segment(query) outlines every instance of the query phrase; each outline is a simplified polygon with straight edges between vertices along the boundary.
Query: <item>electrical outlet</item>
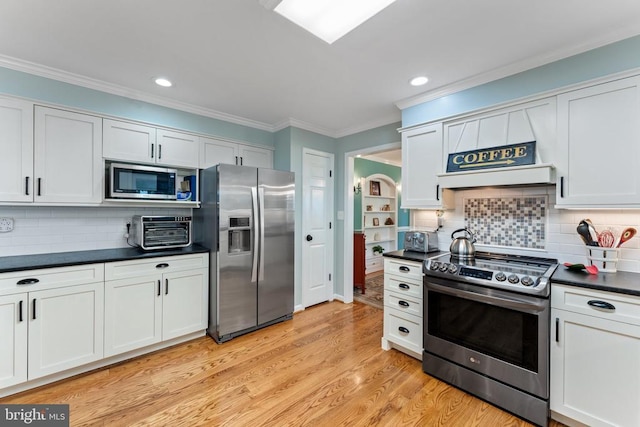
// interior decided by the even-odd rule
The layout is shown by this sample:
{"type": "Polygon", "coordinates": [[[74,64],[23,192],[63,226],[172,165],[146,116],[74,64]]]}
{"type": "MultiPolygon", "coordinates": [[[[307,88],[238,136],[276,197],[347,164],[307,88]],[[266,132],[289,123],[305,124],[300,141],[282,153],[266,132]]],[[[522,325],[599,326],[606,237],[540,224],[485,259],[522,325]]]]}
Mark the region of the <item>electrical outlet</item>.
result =
{"type": "Polygon", "coordinates": [[[9,218],[5,217],[4,218],[0,218],[0,232],[8,232],[12,231],[14,226],[14,222],[13,218],[9,218]]]}

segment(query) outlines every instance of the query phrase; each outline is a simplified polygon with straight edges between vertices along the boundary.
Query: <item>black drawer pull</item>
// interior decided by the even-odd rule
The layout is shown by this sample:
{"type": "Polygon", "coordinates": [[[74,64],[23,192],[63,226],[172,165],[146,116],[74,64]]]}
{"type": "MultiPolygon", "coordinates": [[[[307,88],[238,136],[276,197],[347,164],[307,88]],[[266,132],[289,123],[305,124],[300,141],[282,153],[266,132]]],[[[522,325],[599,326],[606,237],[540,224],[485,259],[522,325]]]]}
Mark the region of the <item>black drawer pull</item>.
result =
{"type": "Polygon", "coordinates": [[[406,333],[407,334],[411,332],[406,328],[401,326],[401,327],[398,328],[399,331],[403,333],[406,333]]]}
{"type": "Polygon", "coordinates": [[[401,300],[397,303],[401,306],[405,307],[409,307],[411,305],[408,302],[401,300]]]}
{"type": "Polygon", "coordinates": [[[22,322],[23,320],[23,300],[20,300],[19,303],[19,322],[22,322]]]}
{"type": "Polygon", "coordinates": [[[163,269],[169,267],[169,264],[167,263],[161,263],[156,265],[156,268],[161,269],[163,269]]]}
{"type": "Polygon", "coordinates": [[[17,285],[27,285],[34,284],[39,282],[39,279],[33,278],[28,278],[26,279],[18,280],[17,285]]]}
{"type": "Polygon", "coordinates": [[[399,271],[404,272],[409,272],[410,270],[410,268],[405,266],[400,266],[399,269],[399,271]]]}
{"type": "Polygon", "coordinates": [[[410,289],[410,286],[404,283],[400,283],[399,286],[400,289],[406,290],[410,289]]]}
{"type": "Polygon", "coordinates": [[[598,308],[602,309],[611,310],[615,310],[615,306],[611,304],[604,301],[596,300],[590,300],[589,302],[588,300],[588,305],[598,308]]]}

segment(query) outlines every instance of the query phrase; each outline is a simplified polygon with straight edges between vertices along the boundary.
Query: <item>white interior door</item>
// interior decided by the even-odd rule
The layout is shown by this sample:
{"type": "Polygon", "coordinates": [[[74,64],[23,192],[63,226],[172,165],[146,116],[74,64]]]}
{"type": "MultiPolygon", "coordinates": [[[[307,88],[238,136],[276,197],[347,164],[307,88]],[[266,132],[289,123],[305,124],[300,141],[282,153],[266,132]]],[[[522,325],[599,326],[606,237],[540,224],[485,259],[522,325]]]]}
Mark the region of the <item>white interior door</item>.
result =
{"type": "Polygon", "coordinates": [[[334,189],[332,172],[334,161],[333,154],[311,150],[303,150],[303,185],[302,194],[303,198],[302,229],[303,260],[302,265],[302,304],[306,307],[333,299],[333,293],[333,193],[334,189]]]}

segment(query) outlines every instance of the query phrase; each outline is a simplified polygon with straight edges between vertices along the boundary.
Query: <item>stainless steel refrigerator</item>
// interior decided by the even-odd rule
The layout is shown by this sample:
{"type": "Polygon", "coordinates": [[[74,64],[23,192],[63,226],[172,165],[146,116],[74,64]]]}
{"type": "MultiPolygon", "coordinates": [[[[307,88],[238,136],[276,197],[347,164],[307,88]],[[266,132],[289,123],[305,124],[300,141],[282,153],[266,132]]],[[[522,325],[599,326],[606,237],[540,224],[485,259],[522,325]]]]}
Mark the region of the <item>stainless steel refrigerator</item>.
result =
{"type": "Polygon", "coordinates": [[[240,335],[293,317],[294,296],[294,173],[268,169],[221,164],[201,171],[200,182],[201,207],[194,210],[194,241],[210,248],[210,284],[209,325],[207,331],[219,344],[240,335]]]}

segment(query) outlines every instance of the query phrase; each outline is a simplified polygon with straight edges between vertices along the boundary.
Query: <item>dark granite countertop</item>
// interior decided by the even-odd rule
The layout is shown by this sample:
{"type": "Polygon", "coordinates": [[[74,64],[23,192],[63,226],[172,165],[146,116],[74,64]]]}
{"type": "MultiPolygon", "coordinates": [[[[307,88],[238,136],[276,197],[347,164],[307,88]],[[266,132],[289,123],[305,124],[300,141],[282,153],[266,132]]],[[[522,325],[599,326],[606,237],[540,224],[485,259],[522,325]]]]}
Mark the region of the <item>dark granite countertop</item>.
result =
{"type": "Polygon", "coordinates": [[[563,284],[604,291],[640,296],[640,273],[623,272],[607,273],[600,272],[596,275],[592,275],[583,270],[577,271],[571,270],[560,264],[551,278],[552,284],[563,284]]]}
{"type": "Polygon", "coordinates": [[[82,264],[110,262],[127,260],[179,255],[183,255],[209,252],[209,249],[199,245],[194,244],[185,248],[157,250],[155,251],[145,251],[139,248],[121,248],[98,250],[27,255],[21,256],[0,257],[0,273],[45,268],[61,267],[82,264]]]}
{"type": "Polygon", "coordinates": [[[400,250],[389,252],[382,254],[386,257],[402,259],[412,261],[417,261],[422,262],[427,259],[446,253],[446,251],[438,251],[426,253],[410,251],[400,250]]]}

